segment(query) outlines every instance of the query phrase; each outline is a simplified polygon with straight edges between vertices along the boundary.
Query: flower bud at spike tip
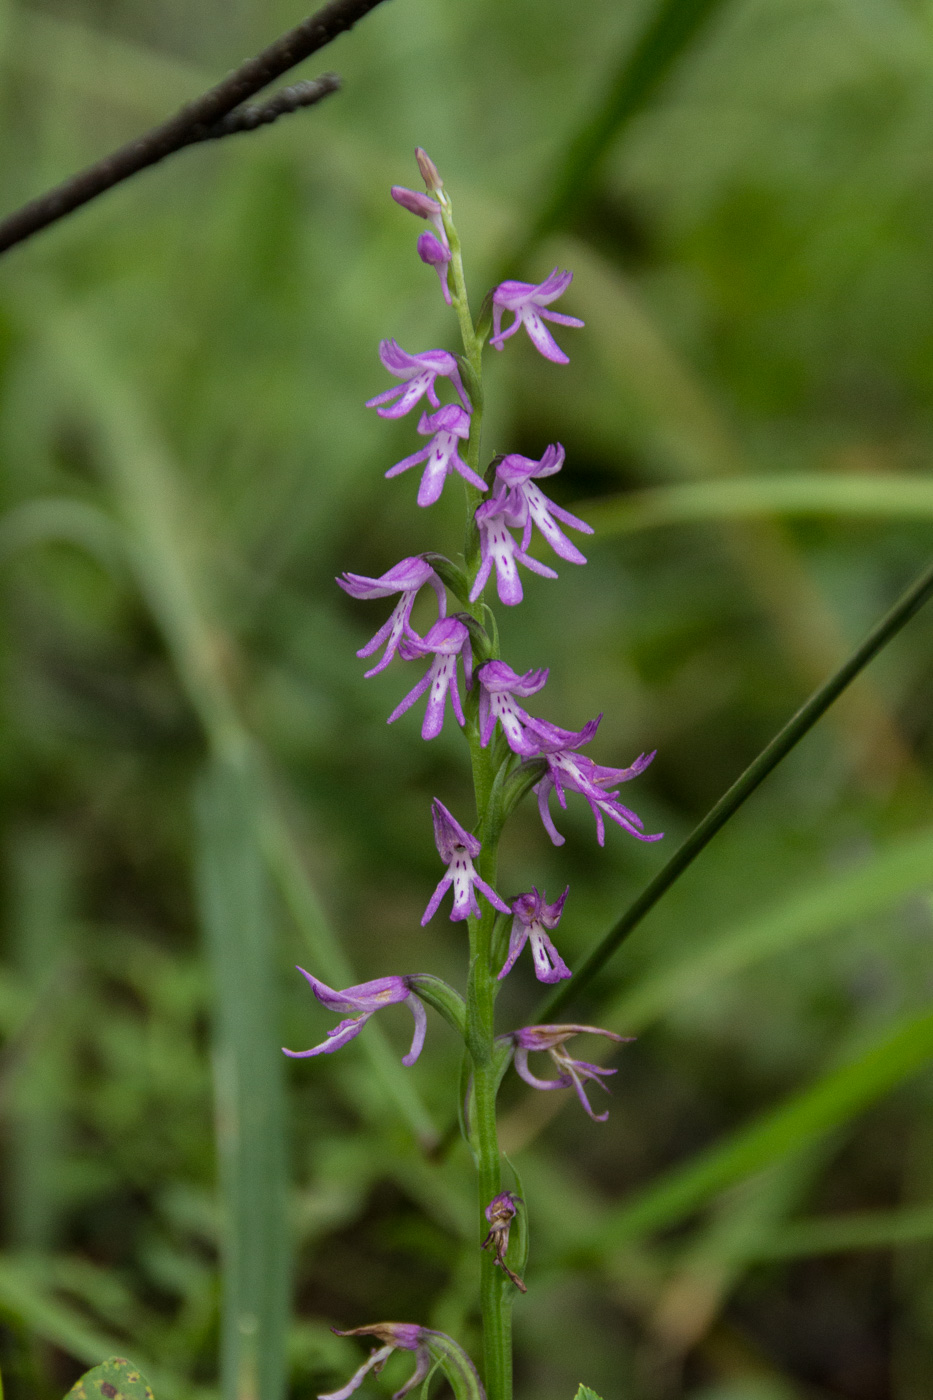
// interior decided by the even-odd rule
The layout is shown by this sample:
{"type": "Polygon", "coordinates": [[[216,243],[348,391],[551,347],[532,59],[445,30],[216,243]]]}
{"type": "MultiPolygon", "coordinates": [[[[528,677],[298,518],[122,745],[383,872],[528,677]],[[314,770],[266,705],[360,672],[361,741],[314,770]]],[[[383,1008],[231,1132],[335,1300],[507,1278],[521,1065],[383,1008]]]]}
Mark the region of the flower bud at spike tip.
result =
{"type": "Polygon", "coordinates": [[[415,151],[415,157],[427,190],[432,193],[443,190],[443,182],[435,165],[423,148],[419,147],[415,151]]]}

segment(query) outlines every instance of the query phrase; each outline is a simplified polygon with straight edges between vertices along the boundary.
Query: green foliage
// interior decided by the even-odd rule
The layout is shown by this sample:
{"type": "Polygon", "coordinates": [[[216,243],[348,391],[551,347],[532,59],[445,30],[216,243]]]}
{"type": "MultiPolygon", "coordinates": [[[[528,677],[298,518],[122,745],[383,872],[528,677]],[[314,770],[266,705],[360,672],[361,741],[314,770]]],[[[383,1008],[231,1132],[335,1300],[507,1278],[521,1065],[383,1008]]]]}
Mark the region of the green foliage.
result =
{"type": "Polygon", "coordinates": [[[153,1400],[153,1392],[145,1378],[133,1363],[121,1357],[112,1357],[87,1372],[78,1380],[67,1394],[75,1400],[119,1400],[153,1400]]]}
{"type": "Polygon", "coordinates": [[[593,1390],[581,1383],[579,1384],[574,1400],[602,1400],[593,1390]]]}

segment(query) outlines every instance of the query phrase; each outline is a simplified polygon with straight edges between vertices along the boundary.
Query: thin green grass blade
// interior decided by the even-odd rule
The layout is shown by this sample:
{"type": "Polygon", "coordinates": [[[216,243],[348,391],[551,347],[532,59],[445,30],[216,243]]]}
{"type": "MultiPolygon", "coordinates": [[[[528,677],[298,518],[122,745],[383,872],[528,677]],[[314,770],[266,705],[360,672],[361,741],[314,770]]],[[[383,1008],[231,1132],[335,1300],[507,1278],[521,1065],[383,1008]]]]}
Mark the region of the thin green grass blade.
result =
{"type": "Polygon", "coordinates": [[[638,1033],[664,1015],[673,1006],[704,991],[708,987],[763,960],[833,933],[849,923],[867,918],[914,891],[928,888],[933,867],[933,830],[927,830],[896,841],[860,867],[824,879],[747,924],[729,931],[707,946],[648,977],[614,1001],[600,1023],[611,1029],[624,1025],[629,1033],[638,1033]]]}
{"type": "Polygon", "coordinates": [[[845,662],[808,700],[748,767],[675,852],[665,866],[591,952],[573,978],[545,1000],[534,1018],[539,1022],[547,1022],[593,980],[635,928],[759,786],[802,739],[871,660],[899,632],[933,594],[933,564],[925,570],[845,662]]]}
{"type": "Polygon", "coordinates": [[[706,23],[721,6],[724,0],[660,0],[633,46],[627,41],[602,98],[571,138],[548,192],[532,220],[524,244],[512,262],[520,267],[541,239],[571,218],[595,180],[610,147],[631,120],[645,108],[706,23]]]}
{"type": "Polygon", "coordinates": [[[757,1242],[748,1252],[747,1258],[759,1261],[767,1261],[811,1257],[825,1254],[867,1250],[904,1248],[933,1240],[933,1205],[886,1211],[853,1213],[831,1217],[794,1221],[782,1225],[781,1231],[772,1238],[757,1242]]]}
{"type": "Polygon", "coordinates": [[[199,899],[214,990],[213,1033],[218,1154],[224,1223],[224,1287],[221,1348],[222,1391],[226,1400],[280,1400],[286,1385],[285,1352],[290,1303],[290,1257],[288,1239],[284,1072],[277,1013],[276,938],[271,921],[259,827],[259,783],[250,760],[214,760],[200,783],[196,801],[199,899]]]}
{"type": "Polygon", "coordinates": [[[594,527],[597,541],[663,526],[783,515],[802,517],[830,517],[929,521],[933,516],[933,484],[928,477],[891,474],[877,475],[796,473],[778,476],[745,477],[648,489],[573,507],[594,527]]]}
{"type": "Polygon", "coordinates": [[[595,1260],[649,1233],[680,1222],[727,1187],[747,1177],[845,1123],[904,1080],[918,1073],[933,1058],[933,1011],[888,1028],[872,1047],[856,1060],[835,1069],[775,1109],[681,1167],[677,1167],[619,1209],[607,1214],[598,1230],[583,1238],[574,1254],[595,1260]]]}

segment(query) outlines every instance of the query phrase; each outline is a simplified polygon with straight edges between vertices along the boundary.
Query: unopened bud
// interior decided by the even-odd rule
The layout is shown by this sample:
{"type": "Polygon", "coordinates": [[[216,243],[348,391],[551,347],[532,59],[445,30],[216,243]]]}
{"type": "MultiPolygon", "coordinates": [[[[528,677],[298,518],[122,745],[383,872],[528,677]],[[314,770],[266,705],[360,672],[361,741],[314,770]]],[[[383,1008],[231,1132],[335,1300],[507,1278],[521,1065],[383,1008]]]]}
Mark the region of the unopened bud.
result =
{"type": "Polygon", "coordinates": [[[416,160],[427,190],[431,193],[435,193],[443,189],[443,182],[435,165],[423,148],[417,147],[415,153],[416,160]]]}
{"type": "Polygon", "coordinates": [[[392,186],[390,190],[391,196],[400,206],[422,218],[433,219],[440,215],[440,207],[436,201],[431,199],[427,195],[399,186],[392,186]]]}

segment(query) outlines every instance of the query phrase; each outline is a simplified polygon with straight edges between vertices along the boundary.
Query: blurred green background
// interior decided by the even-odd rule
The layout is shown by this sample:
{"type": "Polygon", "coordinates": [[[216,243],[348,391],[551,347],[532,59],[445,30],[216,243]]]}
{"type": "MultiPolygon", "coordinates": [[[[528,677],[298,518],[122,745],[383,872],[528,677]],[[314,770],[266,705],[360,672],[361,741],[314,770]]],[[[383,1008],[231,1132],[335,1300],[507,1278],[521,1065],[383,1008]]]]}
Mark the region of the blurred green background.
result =
{"type": "MultiPolygon", "coordinates": [[[[612,827],[602,852],[582,802],[560,817],[567,844],[553,849],[530,804],[506,832],[500,889],[572,887],[559,947],[578,962],[738,773],[926,562],[933,530],[933,5],[924,0],[609,0],[391,0],[301,71],[339,70],[344,92],[265,131],[182,152],[6,256],[0,264],[0,772],[5,876],[0,1067],[3,1161],[0,1364],[11,1400],[56,1400],[86,1365],[125,1352],[148,1371],[159,1400],[217,1396],[222,1352],[225,1400],[297,1400],[340,1385],[364,1353],[327,1329],[392,1318],[443,1328],[478,1353],[472,1175],[463,1148],[438,1149],[453,1115],[459,1060],[453,1033],[432,1013],[427,1053],[403,1071],[407,1013],[391,1009],[335,1058],[286,1066],[277,1047],[315,1044],[330,1024],[292,967],[297,960],[334,986],[395,972],[434,971],[464,985],[463,928],[419,917],[440,873],[428,818],[433,795],[468,817],[466,750],[454,727],[426,746],[414,712],[387,731],[385,717],[413,682],[403,665],[367,683],[354,654],[385,616],[383,605],[353,604],[332,583],[341,568],[375,576],[408,553],[460,547],[460,492],[417,512],[413,476],[386,484],[382,471],[412,449],[412,422],[383,423],[362,401],[387,386],[376,342],[456,348],[455,327],[413,245],[421,227],[388,199],[390,183],[417,185],[413,146],[429,149],[455,202],[475,304],[506,268],[537,281],[555,264],[576,271],[560,309],[588,323],[559,335],[572,364],[547,365],[520,336],[490,366],[488,450],[568,449],[553,495],[599,525],[586,568],[526,582],[526,605],[499,618],[510,664],[552,667],[542,714],[574,728],[604,710],[594,757],[617,766],[658,747],[630,801],[666,842],[643,849],[612,827]]],[[[521,1176],[533,1230],[528,1292],[515,1310],[518,1396],[570,1400],[581,1379],[609,1400],[929,1400],[933,1370],[933,1169],[931,967],[931,612],[916,619],[672,890],[570,1015],[627,1033],[606,1125],[584,1121],[576,1103],[504,1081],[503,1138],[521,1176]]],[[[1,0],[0,202],[6,211],[142,130],[304,16],[297,0],[1,0]]],[[[538,1000],[527,963],[512,974],[501,1001],[503,1029],[526,1022],[538,1000]]],[[[396,1360],[362,1394],[389,1394],[408,1373],[396,1360]]]]}

